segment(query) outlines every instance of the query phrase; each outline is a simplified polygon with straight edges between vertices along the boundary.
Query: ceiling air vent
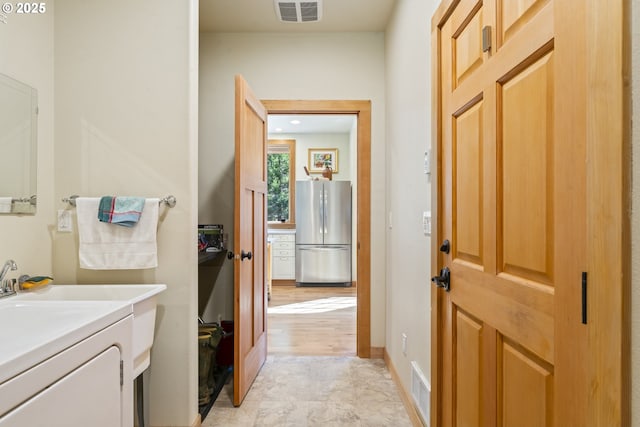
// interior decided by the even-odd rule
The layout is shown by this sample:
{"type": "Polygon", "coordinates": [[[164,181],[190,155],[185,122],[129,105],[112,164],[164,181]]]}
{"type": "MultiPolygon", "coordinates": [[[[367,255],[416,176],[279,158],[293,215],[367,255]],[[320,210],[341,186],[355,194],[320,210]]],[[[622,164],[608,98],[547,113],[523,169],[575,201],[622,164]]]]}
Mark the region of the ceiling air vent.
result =
{"type": "Polygon", "coordinates": [[[296,23],[307,22],[316,22],[320,20],[322,16],[321,4],[321,0],[313,1],[306,1],[296,0],[292,1],[280,0],[274,0],[277,15],[279,20],[283,22],[292,22],[296,23]]]}

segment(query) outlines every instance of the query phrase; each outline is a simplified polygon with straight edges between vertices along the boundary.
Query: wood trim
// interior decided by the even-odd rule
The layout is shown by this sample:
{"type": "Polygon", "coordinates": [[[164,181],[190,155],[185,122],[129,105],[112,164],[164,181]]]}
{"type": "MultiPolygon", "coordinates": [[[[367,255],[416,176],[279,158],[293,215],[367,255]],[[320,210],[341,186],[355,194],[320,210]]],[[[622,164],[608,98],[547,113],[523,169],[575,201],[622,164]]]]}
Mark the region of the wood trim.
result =
{"type": "MultiPolygon", "coordinates": [[[[442,135],[441,88],[440,72],[441,64],[440,37],[440,26],[451,3],[445,0],[438,8],[433,16],[431,34],[431,114],[432,118],[431,135],[432,168],[431,179],[431,202],[432,224],[436,224],[435,231],[431,240],[431,277],[436,276],[443,261],[439,249],[439,242],[442,238],[443,232],[438,213],[441,202],[442,189],[437,171],[441,170],[442,164],[441,152],[439,143],[442,135]]],[[[442,426],[442,388],[441,384],[442,366],[442,360],[440,356],[444,349],[439,332],[442,328],[443,307],[444,303],[437,287],[431,285],[430,298],[431,303],[430,318],[431,347],[430,356],[431,384],[429,426],[442,426]]]]}
{"type": "Polygon", "coordinates": [[[370,294],[371,278],[371,113],[371,100],[261,100],[269,114],[354,114],[358,116],[357,133],[357,181],[358,185],[357,198],[357,249],[357,276],[359,284],[357,290],[357,356],[364,358],[371,358],[371,298],[370,294]]]}
{"type": "Polygon", "coordinates": [[[375,359],[382,359],[384,358],[385,348],[383,347],[371,347],[370,350],[370,358],[375,359]]]}
{"type": "Polygon", "coordinates": [[[587,74],[587,180],[587,259],[589,288],[588,303],[589,340],[591,348],[601,350],[591,356],[589,377],[592,391],[587,418],[593,425],[621,426],[630,425],[630,304],[630,217],[630,118],[629,97],[630,87],[630,25],[625,13],[626,0],[605,2],[589,1],[586,19],[587,74]],[[604,28],[608,31],[592,31],[604,28]]]}
{"type": "Polygon", "coordinates": [[[419,415],[414,405],[410,394],[403,385],[393,363],[386,350],[386,348],[382,348],[384,361],[390,373],[392,378],[398,389],[400,397],[406,410],[411,422],[414,427],[423,427],[425,425],[422,419],[419,415]]]}
{"type": "Polygon", "coordinates": [[[297,224],[293,223],[284,223],[272,222],[268,222],[268,229],[291,229],[295,230],[297,224]]]}
{"type": "Polygon", "coordinates": [[[294,286],[296,285],[295,280],[274,279],[273,279],[272,280],[272,285],[275,286],[294,286]]]}

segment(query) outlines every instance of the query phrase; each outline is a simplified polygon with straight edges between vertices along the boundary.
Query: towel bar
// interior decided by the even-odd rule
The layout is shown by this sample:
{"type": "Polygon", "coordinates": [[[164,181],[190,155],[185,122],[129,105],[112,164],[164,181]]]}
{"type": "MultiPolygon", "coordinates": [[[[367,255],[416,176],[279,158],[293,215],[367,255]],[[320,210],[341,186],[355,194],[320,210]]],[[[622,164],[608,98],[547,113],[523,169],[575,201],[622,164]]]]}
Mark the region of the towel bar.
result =
{"type": "MultiPolygon", "coordinates": [[[[175,207],[175,206],[177,202],[176,198],[172,195],[169,195],[159,200],[159,204],[165,204],[169,207],[171,208],[175,207]]],[[[72,195],[70,196],[62,199],[62,202],[67,203],[75,208],[76,204],[76,199],[80,196],[76,195],[72,195]]]]}

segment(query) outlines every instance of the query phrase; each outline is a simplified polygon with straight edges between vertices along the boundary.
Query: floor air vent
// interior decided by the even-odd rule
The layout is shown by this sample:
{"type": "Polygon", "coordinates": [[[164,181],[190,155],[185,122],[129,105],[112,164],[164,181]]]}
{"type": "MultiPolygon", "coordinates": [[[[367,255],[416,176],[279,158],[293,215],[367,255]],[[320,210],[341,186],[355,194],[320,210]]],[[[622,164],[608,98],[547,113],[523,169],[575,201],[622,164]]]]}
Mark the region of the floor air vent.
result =
{"type": "Polygon", "coordinates": [[[317,22],[322,18],[321,0],[312,1],[290,0],[274,0],[276,12],[279,20],[283,22],[291,22],[295,23],[310,22],[317,22]]]}
{"type": "Polygon", "coordinates": [[[424,376],[418,365],[415,361],[411,361],[411,394],[419,414],[426,426],[429,427],[430,403],[430,386],[427,380],[424,376]]]}

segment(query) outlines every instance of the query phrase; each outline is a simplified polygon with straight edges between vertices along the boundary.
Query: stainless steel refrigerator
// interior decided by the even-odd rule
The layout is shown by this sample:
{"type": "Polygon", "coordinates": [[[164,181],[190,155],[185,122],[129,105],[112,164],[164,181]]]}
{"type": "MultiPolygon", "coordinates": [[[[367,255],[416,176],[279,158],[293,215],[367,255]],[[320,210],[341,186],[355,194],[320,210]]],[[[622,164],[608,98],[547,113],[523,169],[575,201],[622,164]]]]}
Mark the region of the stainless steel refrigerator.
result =
{"type": "Polygon", "coordinates": [[[351,249],[352,220],[351,181],[296,181],[296,190],[295,194],[296,202],[296,253],[295,258],[296,262],[295,275],[297,286],[351,286],[352,282],[351,249]]]}

